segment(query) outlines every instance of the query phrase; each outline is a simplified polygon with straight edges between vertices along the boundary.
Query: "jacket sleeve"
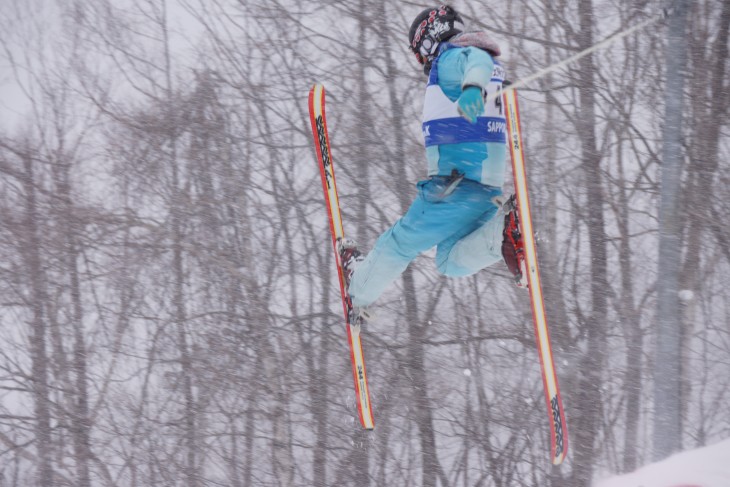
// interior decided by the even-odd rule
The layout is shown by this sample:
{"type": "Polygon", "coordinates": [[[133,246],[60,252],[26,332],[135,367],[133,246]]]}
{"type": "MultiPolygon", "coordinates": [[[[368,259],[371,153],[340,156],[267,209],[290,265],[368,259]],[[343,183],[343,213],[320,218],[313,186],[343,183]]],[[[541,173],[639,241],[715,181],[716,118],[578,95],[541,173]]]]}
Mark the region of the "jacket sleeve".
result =
{"type": "Polygon", "coordinates": [[[494,67],[494,62],[490,54],[483,50],[473,47],[468,47],[463,49],[460,55],[463,68],[463,76],[461,84],[462,89],[467,86],[476,86],[484,90],[490,82],[494,67]]]}

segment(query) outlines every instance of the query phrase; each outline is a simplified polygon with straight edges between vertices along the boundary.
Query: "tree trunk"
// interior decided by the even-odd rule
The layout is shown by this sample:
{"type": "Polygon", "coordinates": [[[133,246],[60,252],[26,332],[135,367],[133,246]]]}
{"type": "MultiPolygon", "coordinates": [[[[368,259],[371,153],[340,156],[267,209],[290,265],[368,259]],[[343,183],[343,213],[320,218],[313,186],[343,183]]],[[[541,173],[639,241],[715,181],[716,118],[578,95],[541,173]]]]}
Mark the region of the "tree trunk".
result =
{"type": "Polygon", "coordinates": [[[50,396],[48,380],[48,363],[46,349],[46,323],[44,314],[47,298],[45,279],[42,263],[42,254],[39,223],[39,216],[33,158],[30,154],[23,154],[24,173],[23,183],[25,208],[24,223],[25,241],[22,249],[29,277],[32,315],[31,322],[30,347],[32,378],[31,388],[35,406],[35,424],[34,429],[37,454],[37,478],[39,487],[53,487],[53,480],[50,407],[50,396]]]}
{"type": "MultiPolygon", "coordinates": [[[[681,267],[679,289],[694,291],[689,298],[681,303],[681,343],[688,344],[695,328],[694,303],[702,288],[701,257],[706,244],[705,231],[710,228],[712,217],[707,204],[713,201],[713,182],[719,166],[720,133],[723,126],[720,122],[726,112],[730,96],[725,85],[728,51],[728,33],[730,25],[730,2],[723,2],[718,33],[707,58],[696,56],[691,62],[694,68],[689,72],[696,78],[692,86],[703,85],[709,81],[709,94],[704,90],[697,90],[692,93],[694,120],[689,124],[692,128],[690,160],[687,169],[688,183],[682,193],[686,220],[684,224],[688,227],[685,257],[681,267]]],[[[691,397],[691,373],[687,347],[683,347],[681,363],[682,370],[681,397],[691,397]]],[[[699,53],[704,52],[706,37],[693,41],[703,43],[695,48],[699,53]]],[[[683,401],[682,421],[686,422],[688,401],[683,401]]]]}
{"type": "Polygon", "coordinates": [[[71,198],[69,164],[65,161],[56,161],[57,169],[54,173],[55,181],[61,204],[61,211],[60,220],[64,222],[62,226],[64,232],[65,242],[66,264],[69,278],[73,321],[72,325],[74,341],[73,350],[73,366],[75,377],[72,410],[72,432],[77,475],[77,482],[79,487],[90,487],[90,480],[89,463],[91,459],[91,451],[90,438],[91,422],[89,412],[88,382],[87,371],[87,351],[85,343],[85,331],[83,321],[84,316],[81,298],[81,291],[79,271],[78,267],[79,249],[77,238],[80,232],[80,226],[75,216],[71,198]]]}
{"type": "MultiPolygon", "coordinates": [[[[580,107],[578,117],[578,128],[582,150],[582,162],[587,192],[587,204],[586,208],[591,260],[591,314],[587,322],[582,323],[588,346],[579,366],[580,377],[574,404],[571,410],[573,438],[574,466],[571,485],[578,487],[590,484],[596,455],[595,442],[600,430],[601,406],[601,374],[605,360],[605,336],[607,308],[606,290],[608,290],[606,238],[604,216],[604,192],[601,168],[601,156],[598,152],[596,134],[594,64],[592,54],[580,59],[578,75],[580,107]]],[[[579,27],[579,48],[583,50],[593,45],[593,0],[583,0],[578,3],[579,27]]]]}
{"type": "Polygon", "coordinates": [[[406,320],[408,324],[408,338],[407,368],[412,384],[412,402],[414,406],[415,420],[419,431],[421,452],[422,479],[420,485],[427,487],[435,487],[441,470],[437,454],[433,418],[430,401],[428,395],[429,390],[426,373],[424,344],[426,336],[426,325],[419,321],[415,284],[412,269],[407,269],[403,275],[404,291],[406,307],[406,320]]]}
{"type": "Polygon", "coordinates": [[[680,310],[678,297],[681,253],[680,243],[681,231],[678,210],[678,203],[683,155],[681,139],[682,135],[684,76],[686,68],[686,33],[687,1],[677,0],[674,11],[670,16],[667,30],[665,108],[665,117],[663,131],[660,204],[659,213],[659,257],[658,262],[656,347],[654,369],[654,401],[653,460],[660,460],[681,449],[681,413],[682,407],[681,386],[682,328],[679,315],[680,310]]]}
{"type": "MultiPolygon", "coordinates": [[[[639,319],[639,314],[636,309],[634,299],[634,288],[632,268],[629,226],[630,216],[629,200],[625,189],[620,187],[619,194],[617,222],[619,229],[619,257],[621,281],[621,304],[619,310],[620,321],[626,337],[626,369],[624,383],[624,393],[626,397],[626,423],[623,453],[623,471],[628,472],[635,470],[637,466],[639,424],[641,408],[643,336],[639,319]]],[[[619,181],[625,181],[623,167],[623,148],[620,142],[618,152],[618,161],[619,181]]]]}

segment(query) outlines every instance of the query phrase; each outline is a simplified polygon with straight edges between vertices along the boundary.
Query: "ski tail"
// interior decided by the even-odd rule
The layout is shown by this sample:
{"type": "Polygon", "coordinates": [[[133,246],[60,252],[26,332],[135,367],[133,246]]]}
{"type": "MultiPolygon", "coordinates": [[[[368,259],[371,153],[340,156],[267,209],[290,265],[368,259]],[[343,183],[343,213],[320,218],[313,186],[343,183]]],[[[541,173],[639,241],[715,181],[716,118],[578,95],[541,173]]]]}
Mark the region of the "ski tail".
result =
{"type": "Polygon", "coordinates": [[[360,323],[351,323],[350,319],[352,306],[348,293],[341,260],[337,248],[337,240],[344,237],[344,233],[330,145],[327,129],[325,111],[325,91],[323,85],[315,84],[309,94],[309,111],[312,130],[329,219],[329,223],[337,267],[351,358],[353,375],[359,419],[364,429],[374,429],[374,420],[371,404],[363,350],[360,336],[361,328],[360,323]]]}
{"type": "Polygon", "coordinates": [[[518,206],[527,267],[528,287],[532,307],[534,327],[541,365],[542,375],[551,430],[551,455],[553,464],[558,465],[565,459],[568,449],[568,439],[567,426],[552,352],[540,278],[528,191],[518,105],[516,90],[510,89],[503,92],[503,100],[506,111],[508,142],[512,159],[514,182],[518,206]]]}

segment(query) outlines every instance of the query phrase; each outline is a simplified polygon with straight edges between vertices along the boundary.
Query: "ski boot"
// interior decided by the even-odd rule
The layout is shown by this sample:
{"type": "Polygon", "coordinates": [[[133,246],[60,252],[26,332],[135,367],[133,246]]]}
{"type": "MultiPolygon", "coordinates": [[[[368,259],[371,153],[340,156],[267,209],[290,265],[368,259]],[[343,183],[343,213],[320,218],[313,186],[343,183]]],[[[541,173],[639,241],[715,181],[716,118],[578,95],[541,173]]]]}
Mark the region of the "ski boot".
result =
{"type": "Polygon", "coordinates": [[[346,284],[348,287],[352,275],[357,264],[362,261],[364,257],[357,247],[357,243],[351,239],[341,237],[337,239],[337,251],[339,255],[342,268],[346,284]]]}
{"type": "MultiPolygon", "coordinates": [[[[364,255],[359,250],[355,241],[347,238],[337,238],[337,251],[339,255],[345,282],[346,291],[349,286],[352,275],[358,264],[364,259],[364,255]]],[[[370,320],[372,317],[371,313],[364,307],[357,307],[353,305],[348,291],[346,302],[348,310],[349,318],[351,325],[360,325],[364,322],[370,320]]]]}
{"type": "Polygon", "coordinates": [[[517,204],[515,195],[512,195],[503,205],[503,209],[505,213],[505,224],[503,232],[502,255],[509,270],[514,274],[517,287],[524,288],[528,287],[527,274],[527,270],[525,258],[524,244],[521,233],[517,204]]]}

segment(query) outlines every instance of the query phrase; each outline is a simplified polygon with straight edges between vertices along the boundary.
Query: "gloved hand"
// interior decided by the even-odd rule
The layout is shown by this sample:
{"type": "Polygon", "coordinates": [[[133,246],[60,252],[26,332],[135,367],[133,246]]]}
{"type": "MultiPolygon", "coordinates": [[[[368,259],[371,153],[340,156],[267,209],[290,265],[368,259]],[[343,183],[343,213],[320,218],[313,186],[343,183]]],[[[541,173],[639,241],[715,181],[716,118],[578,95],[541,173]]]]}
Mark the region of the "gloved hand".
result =
{"type": "Polygon", "coordinates": [[[466,86],[457,100],[457,107],[460,115],[473,124],[477,122],[477,116],[483,113],[484,109],[484,101],[482,93],[482,89],[476,86],[466,86]]]}

